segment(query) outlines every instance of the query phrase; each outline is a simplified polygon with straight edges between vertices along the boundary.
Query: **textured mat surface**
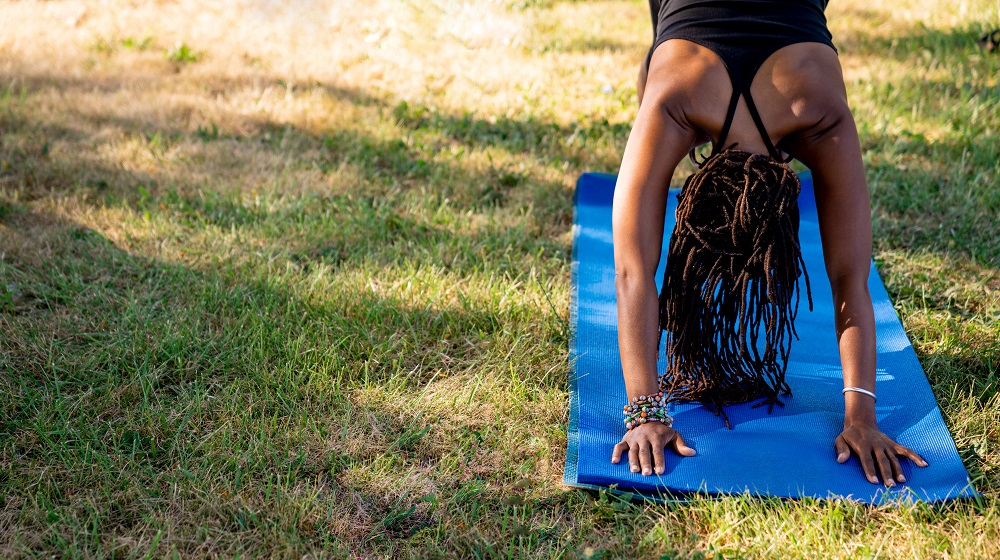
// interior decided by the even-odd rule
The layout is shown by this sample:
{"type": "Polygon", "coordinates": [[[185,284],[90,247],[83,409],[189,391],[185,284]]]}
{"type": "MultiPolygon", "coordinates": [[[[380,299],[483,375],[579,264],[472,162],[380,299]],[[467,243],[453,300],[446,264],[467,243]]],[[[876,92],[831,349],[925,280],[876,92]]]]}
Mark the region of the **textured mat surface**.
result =
{"type": "MultiPolygon", "coordinates": [[[[746,492],[777,497],[845,498],[870,503],[904,500],[940,501],[976,495],[915,354],[873,264],[870,283],[876,317],[878,346],[877,413],[882,431],[921,454],[931,464],[924,469],[902,460],[907,483],[890,490],[867,482],[854,456],[844,466],[836,463],[832,444],[843,425],[842,375],[833,325],[833,310],[829,282],[825,274],[811,181],[807,174],[802,179],[800,239],[813,290],[814,310],[810,313],[804,294],[796,324],[800,339],[794,341],[787,376],[794,394],[769,415],[765,408],[737,405],[727,409],[734,430],[727,430],[720,418],[695,403],[674,406],[675,425],[699,455],[683,459],[667,450],[666,473],[647,477],[629,472],[627,460],[611,464],[612,448],[624,435],[621,408],[627,398],[619,360],[611,224],[611,207],[615,176],[585,173],[578,181],[575,200],[573,279],[571,313],[571,405],[565,483],[573,486],[634,492],[653,499],[676,498],[690,492],[721,494],[746,492]]],[[[676,196],[670,195],[666,235],[672,230],[676,196]]],[[[662,258],[656,281],[661,283],[664,263],[662,258]]]]}

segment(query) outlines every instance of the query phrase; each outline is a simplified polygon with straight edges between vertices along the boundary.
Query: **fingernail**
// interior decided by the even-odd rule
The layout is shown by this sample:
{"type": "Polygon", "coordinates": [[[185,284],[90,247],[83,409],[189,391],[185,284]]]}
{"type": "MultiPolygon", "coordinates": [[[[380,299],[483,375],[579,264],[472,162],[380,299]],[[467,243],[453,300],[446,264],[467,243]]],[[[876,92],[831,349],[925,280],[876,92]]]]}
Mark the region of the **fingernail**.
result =
{"type": "Polygon", "coordinates": [[[904,475],[900,474],[897,478],[898,482],[903,483],[907,482],[906,481],[906,479],[904,475]]]}
{"type": "Polygon", "coordinates": [[[890,488],[894,488],[895,486],[895,484],[892,480],[888,480],[886,484],[886,486],[890,488]]]}
{"type": "Polygon", "coordinates": [[[873,476],[868,478],[868,480],[872,483],[877,484],[878,481],[876,477],[873,476]]]}
{"type": "Polygon", "coordinates": [[[656,469],[656,471],[657,474],[661,474],[665,471],[664,470],[663,468],[660,468],[656,469]]]}
{"type": "Polygon", "coordinates": [[[631,467],[631,472],[635,473],[640,471],[639,470],[637,467],[633,467],[632,469],[631,467]]]}

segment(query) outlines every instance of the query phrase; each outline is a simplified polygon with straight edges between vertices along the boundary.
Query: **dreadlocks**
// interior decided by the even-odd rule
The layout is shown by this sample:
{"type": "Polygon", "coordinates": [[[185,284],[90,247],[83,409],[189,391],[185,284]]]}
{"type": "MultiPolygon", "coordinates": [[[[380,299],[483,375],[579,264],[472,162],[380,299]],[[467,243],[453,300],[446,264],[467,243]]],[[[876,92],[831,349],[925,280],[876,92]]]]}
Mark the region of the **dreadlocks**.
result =
{"type": "MultiPolygon", "coordinates": [[[[727,405],[764,398],[757,406],[782,404],[778,396],[791,394],[785,375],[799,300],[798,276],[806,273],[798,241],[799,218],[797,200],[800,189],[798,177],[788,165],[765,155],[730,149],[712,156],[687,180],[679,196],[675,228],[669,244],[665,275],[659,302],[660,335],[666,332],[668,367],[660,379],[660,387],[670,401],[698,401],[713,408],[732,428],[722,408],[727,405]]],[[[811,309],[812,305],[808,276],[804,276],[811,309]]]]}

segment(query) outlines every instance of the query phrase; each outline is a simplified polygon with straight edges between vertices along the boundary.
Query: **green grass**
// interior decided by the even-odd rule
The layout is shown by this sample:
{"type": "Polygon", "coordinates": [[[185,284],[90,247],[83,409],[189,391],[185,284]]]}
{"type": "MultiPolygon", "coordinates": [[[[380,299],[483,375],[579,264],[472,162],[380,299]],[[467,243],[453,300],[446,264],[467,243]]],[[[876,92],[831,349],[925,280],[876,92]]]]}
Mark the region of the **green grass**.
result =
{"type": "MultiPolygon", "coordinates": [[[[876,260],[982,500],[934,507],[878,508],[847,503],[733,498],[647,506],[561,486],[566,445],[572,185],[581,171],[615,171],[634,116],[634,73],[649,34],[645,3],[535,1],[480,4],[514,32],[441,26],[453,7],[415,4],[389,18],[377,5],[334,32],[308,27],[325,13],[287,16],[301,37],[282,32],[283,13],[261,12],[259,43],[214,35],[224,16],[184,2],[123,9],[118,23],[98,14],[50,24],[40,15],[32,36],[74,31],[74,49],[33,51],[30,42],[0,47],[0,557],[90,557],[809,558],[986,558],[1000,555],[1000,137],[1000,56],[980,52],[972,36],[1000,20],[990,1],[939,10],[922,24],[926,3],[914,0],[910,11],[832,5],[830,19],[844,59],[872,190],[876,260]],[[182,45],[187,54],[167,59],[155,43],[182,45]],[[499,75],[480,57],[516,68],[517,76],[499,75]],[[367,51],[335,50],[345,36],[367,51]],[[305,65],[323,59],[330,70],[305,65]]],[[[0,7],[0,13],[13,17],[27,2],[0,7]]]]}

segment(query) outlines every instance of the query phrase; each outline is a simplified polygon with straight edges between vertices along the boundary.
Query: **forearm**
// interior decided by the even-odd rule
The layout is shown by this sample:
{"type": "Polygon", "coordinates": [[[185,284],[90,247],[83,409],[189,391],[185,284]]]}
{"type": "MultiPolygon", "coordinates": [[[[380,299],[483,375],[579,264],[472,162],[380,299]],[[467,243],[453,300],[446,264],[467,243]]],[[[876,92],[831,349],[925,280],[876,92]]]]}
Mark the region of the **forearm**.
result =
{"type": "Polygon", "coordinates": [[[624,379],[629,398],[655,393],[660,389],[656,367],[659,331],[658,314],[658,299],[654,278],[641,274],[626,274],[619,273],[616,277],[616,288],[618,304],[618,339],[624,379]]]}
{"type": "MultiPolygon", "coordinates": [[[[876,339],[874,315],[870,295],[868,291],[866,279],[857,278],[852,280],[833,281],[833,296],[835,304],[835,319],[845,387],[857,387],[876,393],[876,339]]],[[[876,423],[875,402],[870,396],[856,392],[848,392],[844,394],[845,408],[845,426],[876,423]]]]}

